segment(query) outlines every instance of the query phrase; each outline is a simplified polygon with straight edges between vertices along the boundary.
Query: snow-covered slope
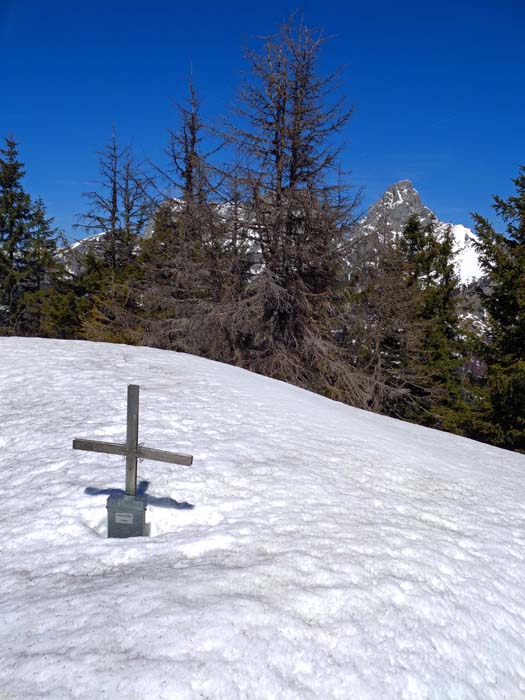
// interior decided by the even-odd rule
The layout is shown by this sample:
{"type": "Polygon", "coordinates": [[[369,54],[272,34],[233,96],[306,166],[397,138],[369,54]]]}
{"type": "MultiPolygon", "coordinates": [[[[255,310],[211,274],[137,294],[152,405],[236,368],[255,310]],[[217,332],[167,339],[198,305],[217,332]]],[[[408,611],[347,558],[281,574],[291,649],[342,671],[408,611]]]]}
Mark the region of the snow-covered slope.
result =
{"type": "MultiPolygon", "coordinates": [[[[424,205],[417,191],[410,180],[403,180],[390,186],[381,197],[368,211],[365,217],[359,222],[357,230],[360,234],[368,235],[375,233],[395,236],[400,234],[409,216],[415,214],[425,223],[435,217],[438,234],[446,229],[450,224],[439,221],[428,207],[424,205]]],[[[474,242],[476,237],[469,228],[462,225],[452,225],[452,231],[454,239],[454,258],[456,271],[462,284],[467,285],[480,278],[483,274],[474,242]]]]}
{"type": "Polygon", "coordinates": [[[154,700],[217,699],[472,700],[525,698],[525,457],[456,437],[356,410],[273,380],[195,357],[148,349],[90,343],[1,338],[0,419],[0,469],[2,489],[0,565],[0,698],[13,700],[130,698],[154,700]],[[71,451],[73,436],[120,441],[125,437],[126,384],[141,385],[140,438],[149,446],[194,453],[194,465],[190,468],[145,461],[139,465],[139,479],[149,482],[151,537],[124,540],[105,539],[105,491],[123,486],[124,464],[122,458],[71,451]]]}
{"type": "Polygon", "coordinates": [[[469,228],[460,224],[452,226],[452,232],[454,240],[455,260],[456,270],[462,283],[466,285],[481,278],[484,274],[481,265],[477,251],[474,245],[476,237],[469,228]]]}

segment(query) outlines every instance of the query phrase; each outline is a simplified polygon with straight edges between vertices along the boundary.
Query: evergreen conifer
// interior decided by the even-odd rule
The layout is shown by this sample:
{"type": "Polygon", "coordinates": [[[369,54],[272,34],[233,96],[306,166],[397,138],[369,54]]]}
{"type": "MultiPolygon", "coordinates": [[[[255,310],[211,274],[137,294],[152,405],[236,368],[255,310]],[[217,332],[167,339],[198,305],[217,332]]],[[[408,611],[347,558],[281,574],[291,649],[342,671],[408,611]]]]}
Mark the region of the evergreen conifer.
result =
{"type": "Polygon", "coordinates": [[[22,180],[25,174],[22,164],[18,157],[18,147],[12,135],[5,138],[5,147],[0,149],[0,332],[4,334],[14,334],[21,298],[23,293],[22,282],[25,270],[25,252],[29,241],[32,216],[32,208],[30,196],[24,191],[22,180]]]}
{"type": "Polygon", "coordinates": [[[482,347],[483,358],[487,365],[486,386],[488,393],[488,407],[478,426],[486,438],[501,446],[525,452],[525,166],[521,166],[517,177],[513,180],[516,192],[506,200],[498,196],[494,197],[493,209],[506,225],[506,233],[498,233],[489,221],[478,214],[474,214],[475,228],[478,238],[478,249],[482,266],[489,283],[488,291],[480,290],[488,313],[489,328],[487,338],[482,347]]]}
{"type": "Polygon", "coordinates": [[[24,174],[23,165],[18,158],[17,144],[12,137],[8,137],[0,159],[0,333],[27,336],[71,337],[78,332],[77,303],[70,280],[58,255],[59,232],[53,225],[53,219],[48,217],[44,203],[40,198],[33,203],[21,183],[24,174]]]}
{"type": "Polygon", "coordinates": [[[417,350],[405,358],[415,380],[410,392],[415,400],[411,402],[405,416],[425,424],[450,430],[458,430],[462,419],[464,395],[462,368],[464,361],[464,349],[457,308],[458,282],[453,263],[453,240],[451,226],[446,227],[439,236],[433,219],[424,225],[415,214],[408,219],[398,243],[405,259],[406,293],[415,301],[418,339],[417,350]]]}

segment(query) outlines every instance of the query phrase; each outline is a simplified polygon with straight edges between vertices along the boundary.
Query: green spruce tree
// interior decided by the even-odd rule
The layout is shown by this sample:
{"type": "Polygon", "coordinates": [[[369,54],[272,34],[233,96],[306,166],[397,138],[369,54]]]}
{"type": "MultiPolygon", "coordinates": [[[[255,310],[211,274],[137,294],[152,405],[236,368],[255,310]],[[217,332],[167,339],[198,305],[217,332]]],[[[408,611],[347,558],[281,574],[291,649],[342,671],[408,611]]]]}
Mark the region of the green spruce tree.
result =
{"type": "Polygon", "coordinates": [[[8,137],[0,159],[0,332],[8,335],[59,337],[72,337],[78,332],[77,302],[67,273],[59,258],[58,251],[59,232],[53,225],[53,219],[48,217],[42,200],[38,199],[33,203],[23,188],[22,181],[24,174],[23,166],[18,157],[17,145],[12,137],[8,137]]]}
{"type": "Polygon", "coordinates": [[[349,298],[347,320],[341,339],[353,355],[353,365],[371,378],[366,407],[373,411],[399,417],[405,416],[408,406],[414,402],[413,389],[419,382],[419,376],[413,372],[418,368],[410,360],[421,348],[421,327],[418,321],[419,307],[419,295],[408,293],[407,264],[404,256],[391,231],[383,230],[383,235],[366,236],[357,241],[349,257],[350,274],[349,283],[349,298]]]}
{"type": "Polygon", "coordinates": [[[59,245],[62,241],[60,231],[55,227],[53,218],[47,216],[46,208],[42,199],[38,198],[33,206],[28,238],[24,253],[21,280],[21,293],[15,329],[16,334],[45,337],[69,338],[78,336],[80,328],[78,313],[81,308],[81,300],[76,296],[74,282],[61,259],[59,245]]]}
{"type": "Polygon", "coordinates": [[[447,227],[438,236],[435,219],[423,224],[416,215],[409,217],[398,243],[405,259],[406,294],[415,301],[418,340],[416,351],[405,357],[413,378],[411,393],[413,400],[407,406],[406,417],[421,423],[453,431],[458,430],[462,420],[464,393],[462,367],[465,361],[457,308],[458,282],[453,263],[453,240],[451,227],[447,227]]]}
{"type": "Polygon", "coordinates": [[[474,213],[475,227],[478,238],[478,249],[483,269],[489,283],[488,291],[481,292],[488,315],[488,335],[482,347],[482,356],[487,365],[486,386],[488,397],[485,413],[481,416],[478,427],[485,438],[498,445],[520,451],[525,451],[525,166],[522,166],[517,177],[513,180],[516,192],[506,200],[498,196],[494,197],[493,209],[506,225],[506,233],[499,233],[486,218],[474,213]]]}
{"type": "Polygon", "coordinates": [[[17,325],[21,298],[23,293],[22,282],[25,270],[25,252],[29,242],[32,217],[32,208],[30,196],[24,191],[22,180],[25,174],[22,163],[19,159],[17,144],[12,135],[5,138],[5,147],[0,149],[0,334],[13,334],[17,325]]]}

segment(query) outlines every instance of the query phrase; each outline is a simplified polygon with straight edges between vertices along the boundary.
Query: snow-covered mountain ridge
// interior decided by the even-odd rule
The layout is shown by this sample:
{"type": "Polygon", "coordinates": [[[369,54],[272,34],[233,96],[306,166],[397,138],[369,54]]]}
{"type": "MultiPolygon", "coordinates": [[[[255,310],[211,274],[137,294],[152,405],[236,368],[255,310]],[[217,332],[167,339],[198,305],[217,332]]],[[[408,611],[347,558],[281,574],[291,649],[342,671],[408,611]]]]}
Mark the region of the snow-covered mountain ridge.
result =
{"type": "Polygon", "coordinates": [[[419,216],[423,223],[427,223],[432,218],[436,219],[436,225],[438,233],[451,225],[454,239],[454,250],[456,271],[462,284],[467,285],[480,278],[483,274],[481,268],[478,255],[473,243],[476,239],[475,234],[468,228],[460,224],[450,224],[440,221],[435,215],[422,201],[418,192],[410,180],[404,180],[394,184],[388,188],[382,196],[368,211],[358,224],[358,232],[367,235],[373,233],[398,236],[410,215],[415,214],[419,216]]]}
{"type": "MultiPolygon", "coordinates": [[[[358,222],[354,235],[388,232],[388,235],[399,235],[410,215],[417,214],[425,224],[432,218],[436,219],[437,232],[443,231],[446,227],[451,226],[454,239],[455,264],[457,273],[462,284],[467,285],[479,279],[483,274],[476,249],[473,243],[476,239],[475,234],[468,228],[460,224],[450,224],[440,221],[435,215],[422,201],[411,181],[405,179],[390,186],[376,203],[372,205],[365,216],[358,222]]],[[[80,271],[82,256],[89,252],[96,253],[107,234],[102,232],[79,240],[62,250],[60,254],[70,272],[76,274],[80,271]]],[[[232,209],[233,205],[226,203],[219,206],[221,216],[227,221],[232,209]]],[[[152,218],[145,227],[144,238],[152,237],[154,227],[152,218]]],[[[174,212],[181,206],[181,200],[174,198],[171,202],[174,212]]]]}
{"type": "Polygon", "coordinates": [[[0,694],[11,700],[129,698],[137,700],[269,700],[341,699],[346,700],[517,700],[525,697],[525,505],[524,501],[525,457],[471,441],[354,409],[280,382],[196,357],[152,349],[72,341],[1,338],[3,370],[0,380],[0,467],[3,488],[0,557],[0,694]],[[121,458],[71,450],[73,436],[120,442],[125,436],[127,383],[141,385],[140,439],[148,446],[194,454],[190,469],[146,460],[139,465],[139,477],[149,498],[150,537],[125,540],[105,539],[107,491],[123,487],[125,466],[121,458]]]}

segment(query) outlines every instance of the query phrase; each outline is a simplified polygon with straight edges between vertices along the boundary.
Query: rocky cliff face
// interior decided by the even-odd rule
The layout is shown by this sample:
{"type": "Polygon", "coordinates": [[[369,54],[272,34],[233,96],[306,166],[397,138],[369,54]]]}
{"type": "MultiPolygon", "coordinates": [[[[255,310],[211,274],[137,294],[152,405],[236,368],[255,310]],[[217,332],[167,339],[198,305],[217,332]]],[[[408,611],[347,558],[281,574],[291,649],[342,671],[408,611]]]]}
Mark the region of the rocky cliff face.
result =
{"type": "Polygon", "coordinates": [[[451,225],[455,243],[454,248],[456,270],[462,284],[467,285],[483,276],[474,242],[476,238],[470,229],[460,224],[451,224],[440,221],[431,210],[422,201],[418,192],[410,180],[403,180],[390,186],[382,196],[359,222],[357,226],[357,235],[366,237],[371,234],[376,234],[380,240],[394,238],[401,233],[409,216],[415,214],[425,223],[435,218],[438,234],[444,231],[447,227],[451,225]]]}
{"type": "Polygon", "coordinates": [[[368,231],[373,232],[388,230],[394,234],[400,234],[409,216],[416,214],[425,223],[432,218],[433,212],[423,204],[417,191],[410,180],[404,180],[390,186],[376,203],[371,207],[366,215],[359,223],[360,230],[364,232],[368,231]]]}
{"type": "Polygon", "coordinates": [[[104,239],[106,234],[100,233],[85,238],[71,244],[62,249],[58,254],[58,258],[65,266],[68,272],[76,277],[83,269],[82,258],[89,253],[102,257],[103,253],[103,247],[104,239]]]}

